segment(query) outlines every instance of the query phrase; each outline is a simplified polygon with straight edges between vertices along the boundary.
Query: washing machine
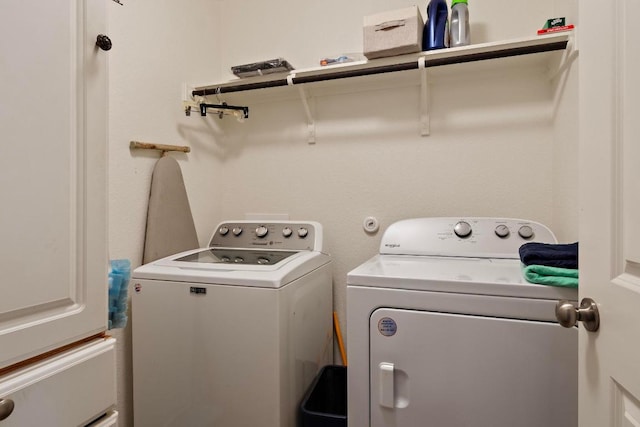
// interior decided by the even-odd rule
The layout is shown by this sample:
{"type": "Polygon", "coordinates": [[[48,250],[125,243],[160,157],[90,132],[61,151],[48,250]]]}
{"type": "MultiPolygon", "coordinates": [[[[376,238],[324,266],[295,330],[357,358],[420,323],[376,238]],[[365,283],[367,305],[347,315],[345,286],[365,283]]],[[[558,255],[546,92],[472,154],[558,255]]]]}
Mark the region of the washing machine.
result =
{"type": "Polygon", "coordinates": [[[135,427],[186,426],[233,426],[294,427],[298,407],[303,395],[321,367],[331,363],[333,357],[331,257],[322,251],[322,226],[313,221],[225,221],[217,226],[207,247],[177,254],[137,268],[132,274],[133,404],[135,427]]]}
{"type": "Polygon", "coordinates": [[[518,250],[526,242],[557,243],[548,227],[534,221],[498,218],[420,218],[400,221],[389,226],[382,237],[379,253],[347,274],[348,405],[349,427],[568,427],[577,426],[577,328],[564,328],[556,322],[555,307],[558,300],[577,301],[577,289],[530,284],[523,279],[518,250]]]}

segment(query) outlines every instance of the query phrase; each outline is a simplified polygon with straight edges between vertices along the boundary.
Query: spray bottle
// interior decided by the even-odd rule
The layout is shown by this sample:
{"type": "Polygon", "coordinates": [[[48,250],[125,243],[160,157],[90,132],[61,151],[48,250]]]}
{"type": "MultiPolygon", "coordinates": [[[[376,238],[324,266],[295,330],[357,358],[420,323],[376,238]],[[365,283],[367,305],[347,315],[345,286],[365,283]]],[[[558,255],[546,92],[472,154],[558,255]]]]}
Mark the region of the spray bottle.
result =
{"type": "Polygon", "coordinates": [[[449,44],[448,17],[448,8],[446,0],[431,0],[427,7],[427,21],[424,27],[422,47],[423,51],[446,48],[449,44]]]}
{"type": "Polygon", "coordinates": [[[467,0],[452,0],[451,12],[450,35],[450,46],[455,47],[469,45],[470,41],[469,16],[467,0]]]}

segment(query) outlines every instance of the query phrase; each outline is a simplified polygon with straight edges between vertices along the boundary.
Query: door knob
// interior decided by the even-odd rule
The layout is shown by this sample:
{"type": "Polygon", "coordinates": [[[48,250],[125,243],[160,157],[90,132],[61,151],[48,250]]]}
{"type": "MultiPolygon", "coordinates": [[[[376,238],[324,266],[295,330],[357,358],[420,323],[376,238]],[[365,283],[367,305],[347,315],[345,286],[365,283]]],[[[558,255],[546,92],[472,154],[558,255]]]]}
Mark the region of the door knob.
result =
{"type": "Polygon", "coordinates": [[[97,37],[96,41],[96,45],[101,49],[105,51],[109,51],[112,47],[112,43],[109,37],[103,34],[99,34],[97,37]]]}
{"type": "Polygon", "coordinates": [[[0,399],[0,421],[4,420],[10,416],[14,409],[14,404],[13,400],[9,399],[0,399]]]}
{"type": "Polygon", "coordinates": [[[599,329],[599,313],[596,302],[589,298],[583,298],[578,309],[571,302],[564,300],[558,301],[555,310],[556,317],[560,324],[565,327],[570,328],[576,325],[578,321],[583,322],[585,329],[589,331],[594,332],[599,329]]]}

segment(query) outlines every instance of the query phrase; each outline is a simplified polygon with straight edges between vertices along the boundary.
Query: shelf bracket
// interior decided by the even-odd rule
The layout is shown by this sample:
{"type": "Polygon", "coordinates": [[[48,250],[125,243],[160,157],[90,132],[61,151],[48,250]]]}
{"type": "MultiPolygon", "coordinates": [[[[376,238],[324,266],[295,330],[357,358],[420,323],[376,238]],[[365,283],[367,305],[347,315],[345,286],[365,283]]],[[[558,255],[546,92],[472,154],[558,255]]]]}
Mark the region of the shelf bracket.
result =
{"type": "Polygon", "coordinates": [[[420,128],[421,136],[430,136],[430,116],[429,107],[428,86],[428,82],[426,64],[426,58],[423,56],[418,59],[418,67],[420,74],[421,81],[420,86],[420,128]]]}
{"type": "MultiPolygon", "coordinates": [[[[315,99],[313,98],[309,99],[305,90],[302,85],[298,85],[298,90],[300,97],[305,113],[307,117],[307,134],[308,138],[307,140],[309,144],[315,144],[316,140],[316,128],[314,119],[313,114],[315,111],[315,99]]],[[[295,73],[290,73],[287,77],[287,84],[290,86],[294,86],[293,80],[295,77],[295,73]]]]}
{"type": "Polygon", "coordinates": [[[578,43],[576,34],[574,32],[569,39],[565,50],[562,57],[561,62],[557,68],[553,70],[549,73],[549,80],[553,80],[559,75],[565,72],[578,56],[579,54],[578,43]]]}

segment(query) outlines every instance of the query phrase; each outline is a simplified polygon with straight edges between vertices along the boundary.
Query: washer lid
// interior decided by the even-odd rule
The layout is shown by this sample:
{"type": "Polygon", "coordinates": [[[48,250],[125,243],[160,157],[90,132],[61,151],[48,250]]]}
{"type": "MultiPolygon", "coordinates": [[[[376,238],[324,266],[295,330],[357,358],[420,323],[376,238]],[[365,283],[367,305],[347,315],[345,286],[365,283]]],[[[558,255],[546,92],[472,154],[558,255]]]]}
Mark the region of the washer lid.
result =
{"type": "Polygon", "coordinates": [[[524,279],[520,261],[513,259],[467,258],[424,256],[378,255],[348,273],[347,286],[359,286],[439,292],[543,299],[560,299],[577,300],[578,295],[577,289],[541,285],[529,283],[524,279]]]}
{"type": "Polygon", "coordinates": [[[296,254],[296,251],[276,251],[228,248],[207,248],[178,257],[174,258],[172,262],[183,262],[196,264],[247,265],[266,266],[275,265],[296,254]]]}
{"type": "Polygon", "coordinates": [[[261,263],[256,260],[260,257],[267,258],[280,252],[278,251],[260,251],[248,250],[244,252],[237,249],[230,250],[225,253],[249,257],[250,252],[257,262],[250,264],[235,262],[225,262],[220,260],[216,263],[217,256],[212,255],[212,248],[201,248],[170,256],[136,268],[132,274],[132,279],[147,279],[180,282],[192,282],[210,284],[272,288],[279,288],[330,262],[330,256],[314,251],[281,252],[280,259],[276,262],[275,258],[270,258],[274,263],[261,263]]]}

